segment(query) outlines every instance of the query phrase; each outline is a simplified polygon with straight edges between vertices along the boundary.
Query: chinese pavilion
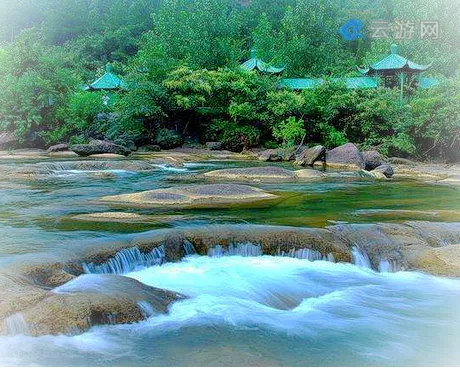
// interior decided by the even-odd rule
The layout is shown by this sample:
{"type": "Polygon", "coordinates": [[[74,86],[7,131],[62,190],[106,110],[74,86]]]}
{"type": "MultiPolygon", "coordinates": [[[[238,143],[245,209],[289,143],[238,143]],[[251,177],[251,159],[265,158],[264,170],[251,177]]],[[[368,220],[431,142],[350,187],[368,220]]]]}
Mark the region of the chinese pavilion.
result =
{"type": "MultiPolygon", "coordinates": [[[[401,93],[400,97],[402,101],[404,86],[406,85],[424,88],[430,88],[438,83],[437,79],[423,77],[420,75],[432,65],[419,65],[399,55],[397,45],[393,44],[389,55],[380,61],[370,65],[366,68],[357,68],[362,76],[347,78],[331,78],[336,82],[343,82],[347,88],[354,89],[378,88],[380,86],[391,88],[399,86],[401,93]]],[[[298,90],[314,88],[326,82],[321,78],[285,78],[280,80],[280,87],[291,88],[289,89],[298,90]]]]}
{"type": "Polygon", "coordinates": [[[364,68],[357,67],[359,72],[363,75],[376,77],[379,82],[385,87],[391,88],[399,86],[402,89],[404,85],[420,86],[426,88],[432,85],[433,81],[429,78],[423,78],[421,74],[428,69],[432,65],[421,65],[403,57],[398,54],[398,48],[396,44],[392,44],[390,48],[390,54],[381,60],[364,68]]]}
{"type": "Polygon", "coordinates": [[[241,67],[246,70],[251,71],[255,70],[262,73],[274,74],[275,75],[280,74],[284,71],[285,67],[276,67],[272,66],[258,58],[257,59],[257,54],[255,49],[252,49],[251,52],[250,59],[241,64],[241,67]]]}
{"type": "Polygon", "coordinates": [[[110,64],[106,64],[106,73],[101,77],[92,83],[84,87],[84,90],[89,91],[96,91],[100,90],[109,91],[123,89],[127,88],[125,82],[116,75],[111,72],[111,68],[110,64]]]}

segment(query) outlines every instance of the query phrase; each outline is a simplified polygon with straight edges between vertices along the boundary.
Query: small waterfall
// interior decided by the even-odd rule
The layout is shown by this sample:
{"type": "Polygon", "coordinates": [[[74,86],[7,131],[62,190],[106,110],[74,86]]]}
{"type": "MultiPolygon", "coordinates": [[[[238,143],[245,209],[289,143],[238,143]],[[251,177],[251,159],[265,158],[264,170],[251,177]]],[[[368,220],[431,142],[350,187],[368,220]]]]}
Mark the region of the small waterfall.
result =
{"type": "Polygon", "coordinates": [[[403,270],[401,266],[398,264],[396,260],[390,260],[384,259],[379,262],[378,270],[382,273],[395,273],[403,270]]]}
{"type": "Polygon", "coordinates": [[[357,266],[361,268],[367,268],[371,269],[371,263],[369,257],[365,251],[359,247],[355,245],[352,249],[353,263],[357,266]]]}
{"type": "Polygon", "coordinates": [[[328,253],[327,255],[323,255],[321,252],[307,248],[303,248],[299,249],[292,248],[287,253],[283,251],[283,252],[278,251],[278,255],[284,257],[288,257],[300,259],[305,259],[311,261],[317,261],[322,260],[331,262],[335,263],[334,257],[332,253],[328,253]]]}
{"type": "Polygon", "coordinates": [[[137,304],[141,312],[141,313],[145,319],[150,317],[156,314],[155,310],[151,304],[146,301],[138,301],[137,304]]]}
{"type": "Polygon", "coordinates": [[[235,245],[231,244],[225,250],[220,244],[208,250],[208,256],[212,257],[233,256],[253,257],[262,255],[262,248],[260,245],[256,245],[249,243],[240,243],[235,245]]]}
{"type": "Polygon", "coordinates": [[[196,254],[196,251],[194,245],[189,241],[185,239],[183,243],[183,247],[186,255],[189,255],[196,254]]]}
{"type": "Polygon", "coordinates": [[[81,265],[86,273],[91,274],[123,274],[131,272],[143,267],[148,267],[162,264],[165,256],[165,251],[163,245],[162,246],[152,249],[149,253],[143,253],[136,247],[120,250],[114,257],[101,264],[90,263],[81,265]]]}
{"type": "Polygon", "coordinates": [[[19,313],[15,313],[4,320],[4,325],[8,335],[27,335],[29,334],[29,330],[28,325],[24,318],[23,314],[19,313]]]}

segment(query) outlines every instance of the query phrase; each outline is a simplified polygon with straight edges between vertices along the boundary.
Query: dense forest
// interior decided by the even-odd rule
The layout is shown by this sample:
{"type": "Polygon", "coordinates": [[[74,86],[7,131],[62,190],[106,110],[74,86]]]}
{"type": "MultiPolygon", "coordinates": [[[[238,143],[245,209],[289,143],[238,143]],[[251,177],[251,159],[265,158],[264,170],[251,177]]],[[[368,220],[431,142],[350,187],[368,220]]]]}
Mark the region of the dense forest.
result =
{"type": "Polygon", "coordinates": [[[225,148],[236,151],[256,146],[272,147],[299,144],[302,139],[307,144],[319,143],[332,147],[351,141],[366,149],[373,147],[386,154],[423,158],[460,159],[460,25],[458,21],[460,1],[456,0],[17,0],[0,0],[0,132],[13,132],[21,146],[46,146],[60,142],[83,143],[93,138],[111,140],[124,145],[158,144],[165,149],[182,144],[199,145],[207,141],[220,141],[225,148]],[[435,88],[408,90],[402,104],[398,99],[399,89],[349,89],[332,78],[358,75],[356,65],[365,65],[385,57],[392,43],[398,43],[401,55],[421,64],[434,63],[427,73],[441,81],[435,88]],[[366,28],[375,20],[439,21],[439,39],[422,39],[415,33],[411,39],[396,39],[392,33],[389,38],[345,40],[339,33],[339,27],[352,18],[360,19],[366,28]],[[318,87],[300,92],[278,88],[279,78],[241,70],[240,63],[249,58],[250,48],[255,48],[262,59],[274,65],[287,65],[283,77],[320,77],[330,81],[318,87]],[[111,63],[112,70],[126,81],[128,88],[113,94],[108,104],[103,103],[103,92],[86,92],[81,88],[103,74],[106,63],[111,63]]]}

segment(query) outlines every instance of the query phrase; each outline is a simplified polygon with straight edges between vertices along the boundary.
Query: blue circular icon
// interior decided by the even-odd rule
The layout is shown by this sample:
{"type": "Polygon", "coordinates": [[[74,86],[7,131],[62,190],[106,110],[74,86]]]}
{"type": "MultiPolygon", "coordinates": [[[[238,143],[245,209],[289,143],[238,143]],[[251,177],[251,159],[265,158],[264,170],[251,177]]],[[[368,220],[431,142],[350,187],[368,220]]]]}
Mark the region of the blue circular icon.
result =
{"type": "Polygon", "coordinates": [[[364,39],[364,35],[361,32],[362,26],[363,28],[363,23],[358,19],[352,19],[347,22],[341,27],[340,26],[339,32],[341,35],[345,40],[351,41],[355,40],[359,38],[364,39]]]}

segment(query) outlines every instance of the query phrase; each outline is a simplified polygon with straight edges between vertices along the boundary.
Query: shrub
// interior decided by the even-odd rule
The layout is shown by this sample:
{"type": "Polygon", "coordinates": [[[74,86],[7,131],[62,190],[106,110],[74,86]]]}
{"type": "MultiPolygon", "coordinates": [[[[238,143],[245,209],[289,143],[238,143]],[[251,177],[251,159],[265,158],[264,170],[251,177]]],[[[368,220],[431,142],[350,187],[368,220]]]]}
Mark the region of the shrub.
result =
{"type": "Polygon", "coordinates": [[[165,128],[161,128],[157,133],[155,143],[159,145],[162,149],[169,149],[174,148],[180,146],[183,142],[183,140],[181,136],[177,131],[171,130],[165,128]]]}
{"type": "Polygon", "coordinates": [[[303,120],[298,120],[294,117],[289,117],[289,118],[274,126],[273,129],[273,135],[274,137],[283,141],[283,146],[287,148],[292,147],[299,141],[305,136],[306,132],[303,120]]]}

